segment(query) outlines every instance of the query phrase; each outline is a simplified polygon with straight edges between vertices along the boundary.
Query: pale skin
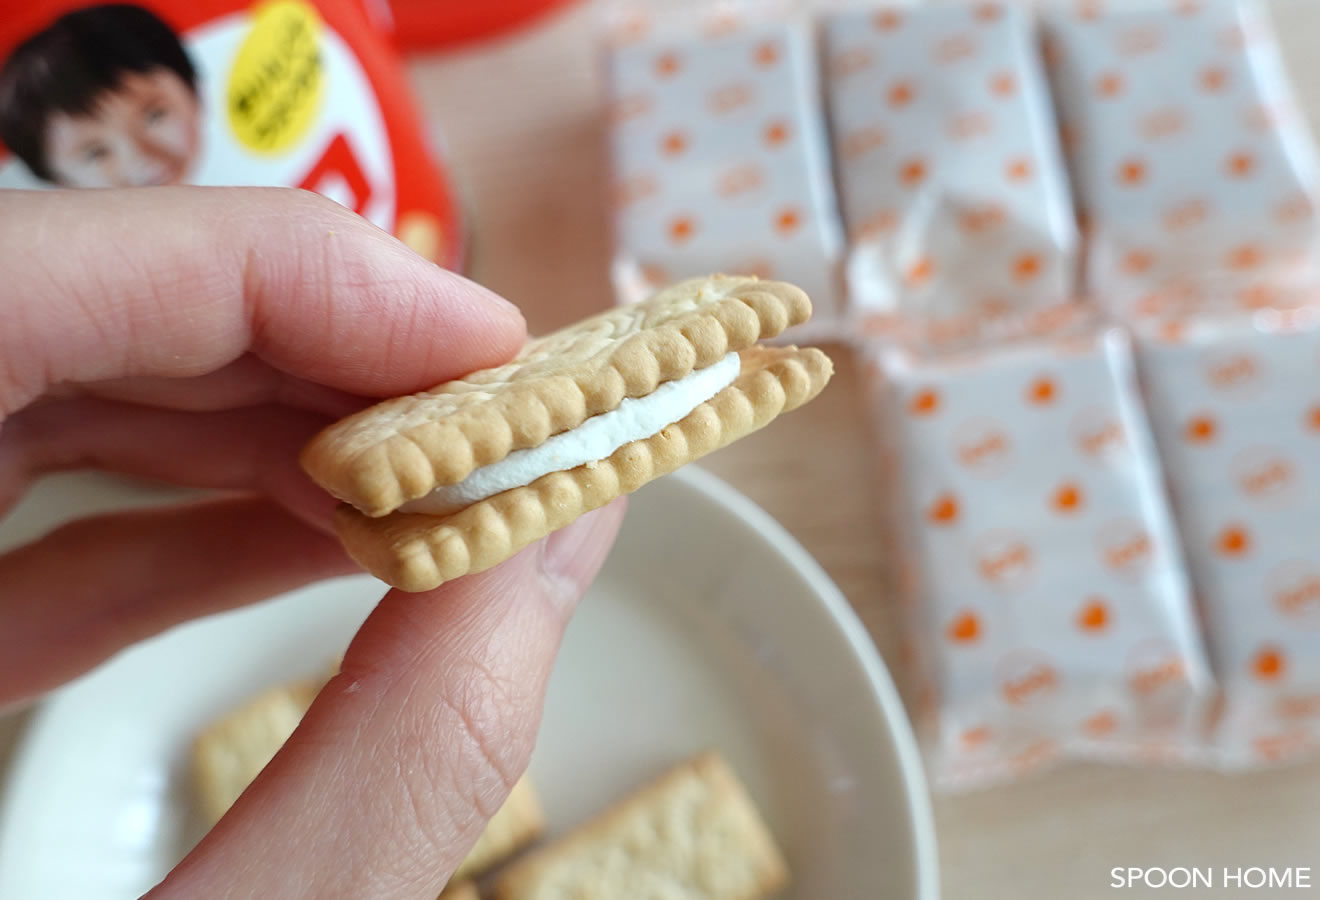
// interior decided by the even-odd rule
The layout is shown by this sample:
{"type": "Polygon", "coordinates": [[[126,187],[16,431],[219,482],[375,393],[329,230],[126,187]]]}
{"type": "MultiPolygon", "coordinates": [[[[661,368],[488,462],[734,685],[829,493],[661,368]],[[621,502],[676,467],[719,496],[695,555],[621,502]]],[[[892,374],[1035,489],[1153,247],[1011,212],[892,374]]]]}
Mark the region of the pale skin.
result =
{"type": "MultiPolygon", "coordinates": [[[[262,189],[152,188],[121,191],[0,192],[0,514],[44,471],[91,467],[224,492],[185,506],[83,519],[0,558],[0,708],[31,700],[94,666],[121,648],[193,617],[254,602],[320,578],[356,571],[328,529],[331,500],[297,468],[297,452],[319,427],[375,398],[413,391],[511,358],[525,339],[525,324],[513,305],[424,261],[389,236],[334,204],[301,192],[262,189]]],[[[539,723],[545,686],[567,619],[603,561],[623,516],[616,501],[490,570],[422,594],[388,593],[350,644],[342,665],[285,748],[217,826],[149,897],[434,898],[527,765],[539,723]]]]}
{"type": "Polygon", "coordinates": [[[177,184],[184,180],[197,153],[199,141],[199,114],[197,98],[182,78],[169,69],[159,67],[144,73],[123,73],[113,89],[101,92],[90,115],[53,114],[46,125],[46,155],[58,183],[71,187],[101,188],[177,184]]]}

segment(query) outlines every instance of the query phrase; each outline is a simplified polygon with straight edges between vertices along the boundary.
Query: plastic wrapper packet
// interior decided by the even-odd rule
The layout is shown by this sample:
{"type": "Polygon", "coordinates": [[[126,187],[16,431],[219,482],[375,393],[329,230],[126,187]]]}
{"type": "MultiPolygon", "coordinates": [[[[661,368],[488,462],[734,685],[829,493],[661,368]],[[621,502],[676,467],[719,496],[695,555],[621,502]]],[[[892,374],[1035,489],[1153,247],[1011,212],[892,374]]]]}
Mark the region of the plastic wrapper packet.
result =
{"type": "Polygon", "coordinates": [[[838,306],[842,239],[817,84],[815,48],[806,21],[752,4],[668,11],[665,17],[624,17],[606,53],[615,253],[613,278],[619,302],[635,302],[671,281],[716,271],[785,280],[800,286],[814,299],[813,329],[832,326],[838,306]]]}
{"type": "Polygon", "coordinates": [[[1143,336],[1139,344],[1140,367],[1202,611],[1211,654],[1224,697],[1213,722],[1213,751],[1218,765],[1231,771],[1298,758],[1320,747],[1320,320],[1310,313],[1294,317],[1265,314],[1256,325],[1200,325],[1143,336]]]}
{"type": "Polygon", "coordinates": [[[1198,628],[1182,551],[1160,477],[1156,450],[1137,390],[1130,343],[1122,331],[1108,330],[1097,335],[1023,345],[932,362],[892,349],[872,346],[870,371],[875,419],[894,461],[893,535],[899,542],[899,587],[920,684],[914,704],[916,723],[934,785],[951,791],[1017,778],[1066,758],[1140,762],[1199,762],[1205,748],[1204,726],[1215,689],[1198,628]]]}
{"type": "Polygon", "coordinates": [[[1022,330],[1037,330],[1040,317],[1071,302],[1076,288],[1078,235],[1051,100],[1039,55],[1035,23],[1029,12],[1010,4],[984,3],[907,7],[866,7],[827,14],[822,29],[833,156],[848,239],[846,279],[850,315],[864,319],[895,317],[923,345],[948,349],[1001,338],[1022,330]]]}
{"type": "Polygon", "coordinates": [[[1269,18],[1256,0],[1199,0],[1193,3],[1147,0],[1129,3],[1044,5],[1047,56],[1086,234],[1086,292],[1124,320],[1286,306],[1307,301],[1320,278],[1320,166],[1312,137],[1292,93],[1269,18]]]}

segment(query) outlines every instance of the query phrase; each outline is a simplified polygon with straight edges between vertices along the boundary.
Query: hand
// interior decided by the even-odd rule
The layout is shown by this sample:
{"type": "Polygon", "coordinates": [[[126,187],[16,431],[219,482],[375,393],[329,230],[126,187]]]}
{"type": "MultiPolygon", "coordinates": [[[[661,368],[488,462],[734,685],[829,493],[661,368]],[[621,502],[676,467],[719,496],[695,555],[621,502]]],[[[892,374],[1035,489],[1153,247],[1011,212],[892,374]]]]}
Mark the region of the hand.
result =
{"type": "MultiPolygon", "coordinates": [[[[194,617],[264,599],[313,580],[356,570],[328,529],[333,502],[297,467],[297,452],[318,429],[375,398],[411,392],[510,358],[526,338],[518,310],[486,290],[426,262],[383,232],[329,201],[291,190],[137,187],[126,191],[0,192],[0,515],[44,472],[89,467],[224,492],[197,503],[99,516],[73,523],[0,558],[0,705],[34,697],[95,665],[124,646],[194,617]]],[[[618,503],[589,515],[496,568],[423,594],[389,593],[373,611],[292,739],[224,819],[156,889],[151,897],[434,898],[528,763],[550,667],[567,618],[599,567],[620,523],[622,507],[618,503]]]]}

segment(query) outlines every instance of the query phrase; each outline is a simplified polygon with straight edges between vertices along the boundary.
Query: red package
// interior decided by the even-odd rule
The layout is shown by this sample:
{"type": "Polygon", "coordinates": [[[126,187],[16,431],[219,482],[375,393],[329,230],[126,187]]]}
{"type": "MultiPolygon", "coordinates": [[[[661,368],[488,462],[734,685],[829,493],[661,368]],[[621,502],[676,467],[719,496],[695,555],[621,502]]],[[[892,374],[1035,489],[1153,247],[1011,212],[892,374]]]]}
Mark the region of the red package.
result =
{"type": "Polygon", "coordinates": [[[572,4],[576,0],[502,0],[495,2],[439,2],[434,0],[362,0],[373,17],[380,18],[398,46],[406,50],[431,50],[456,46],[470,42],[497,39],[534,23],[564,7],[572,4]]]}
{"type": "Polygon", "coordinates": [[[400,64],[359,0],[272,0],[254,5],[238,0],[150,0],[145,5],[39,2],[8,10],[0,31],[0,188],[115,187],[167,184],[288,186],[305,188],[330,197],[397,236],[422,255],[448,268],[459,268],[463,257],[463,221],[455,190],[425,138],[400,64]]]}

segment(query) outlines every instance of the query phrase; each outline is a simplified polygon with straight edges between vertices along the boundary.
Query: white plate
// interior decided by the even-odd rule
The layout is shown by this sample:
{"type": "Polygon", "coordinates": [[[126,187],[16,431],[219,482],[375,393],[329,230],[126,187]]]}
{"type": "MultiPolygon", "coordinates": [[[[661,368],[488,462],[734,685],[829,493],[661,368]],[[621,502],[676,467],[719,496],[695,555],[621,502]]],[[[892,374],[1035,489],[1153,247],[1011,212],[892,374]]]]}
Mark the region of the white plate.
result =
{"type": "MultiPolygon", "coordinates": [[[[532,774],[543,796],[552,830],[568,828],[668,764],[709,745],[722,749],[761,806],[794,871],[793,898],[929,900],[938,896],[935,844],[927,793],[911,732],[888,674],[853,611],[816,563],[763,511],[708,474],[691,467],[638,491],[615,550],[570,628],[552,679],[532,774]]],[[[17,753],[0,815],[0,897],[10,900],[135,897],[152,886],[199,835],[188,801],[185,751],[191,736],[208,719],[264,685],[309,673],[344,645],[382,592],[379,581],[357,577],[326,582],[250,608],[190,623],[131,649],[53,695],[34,719],[17,753]]],[[[67,516],[70,504],[103,507],[135,498],[133,490],[86,479],[57,486],[24,505],[26,521],[0,535],[2,544],[67,516]]]]}

